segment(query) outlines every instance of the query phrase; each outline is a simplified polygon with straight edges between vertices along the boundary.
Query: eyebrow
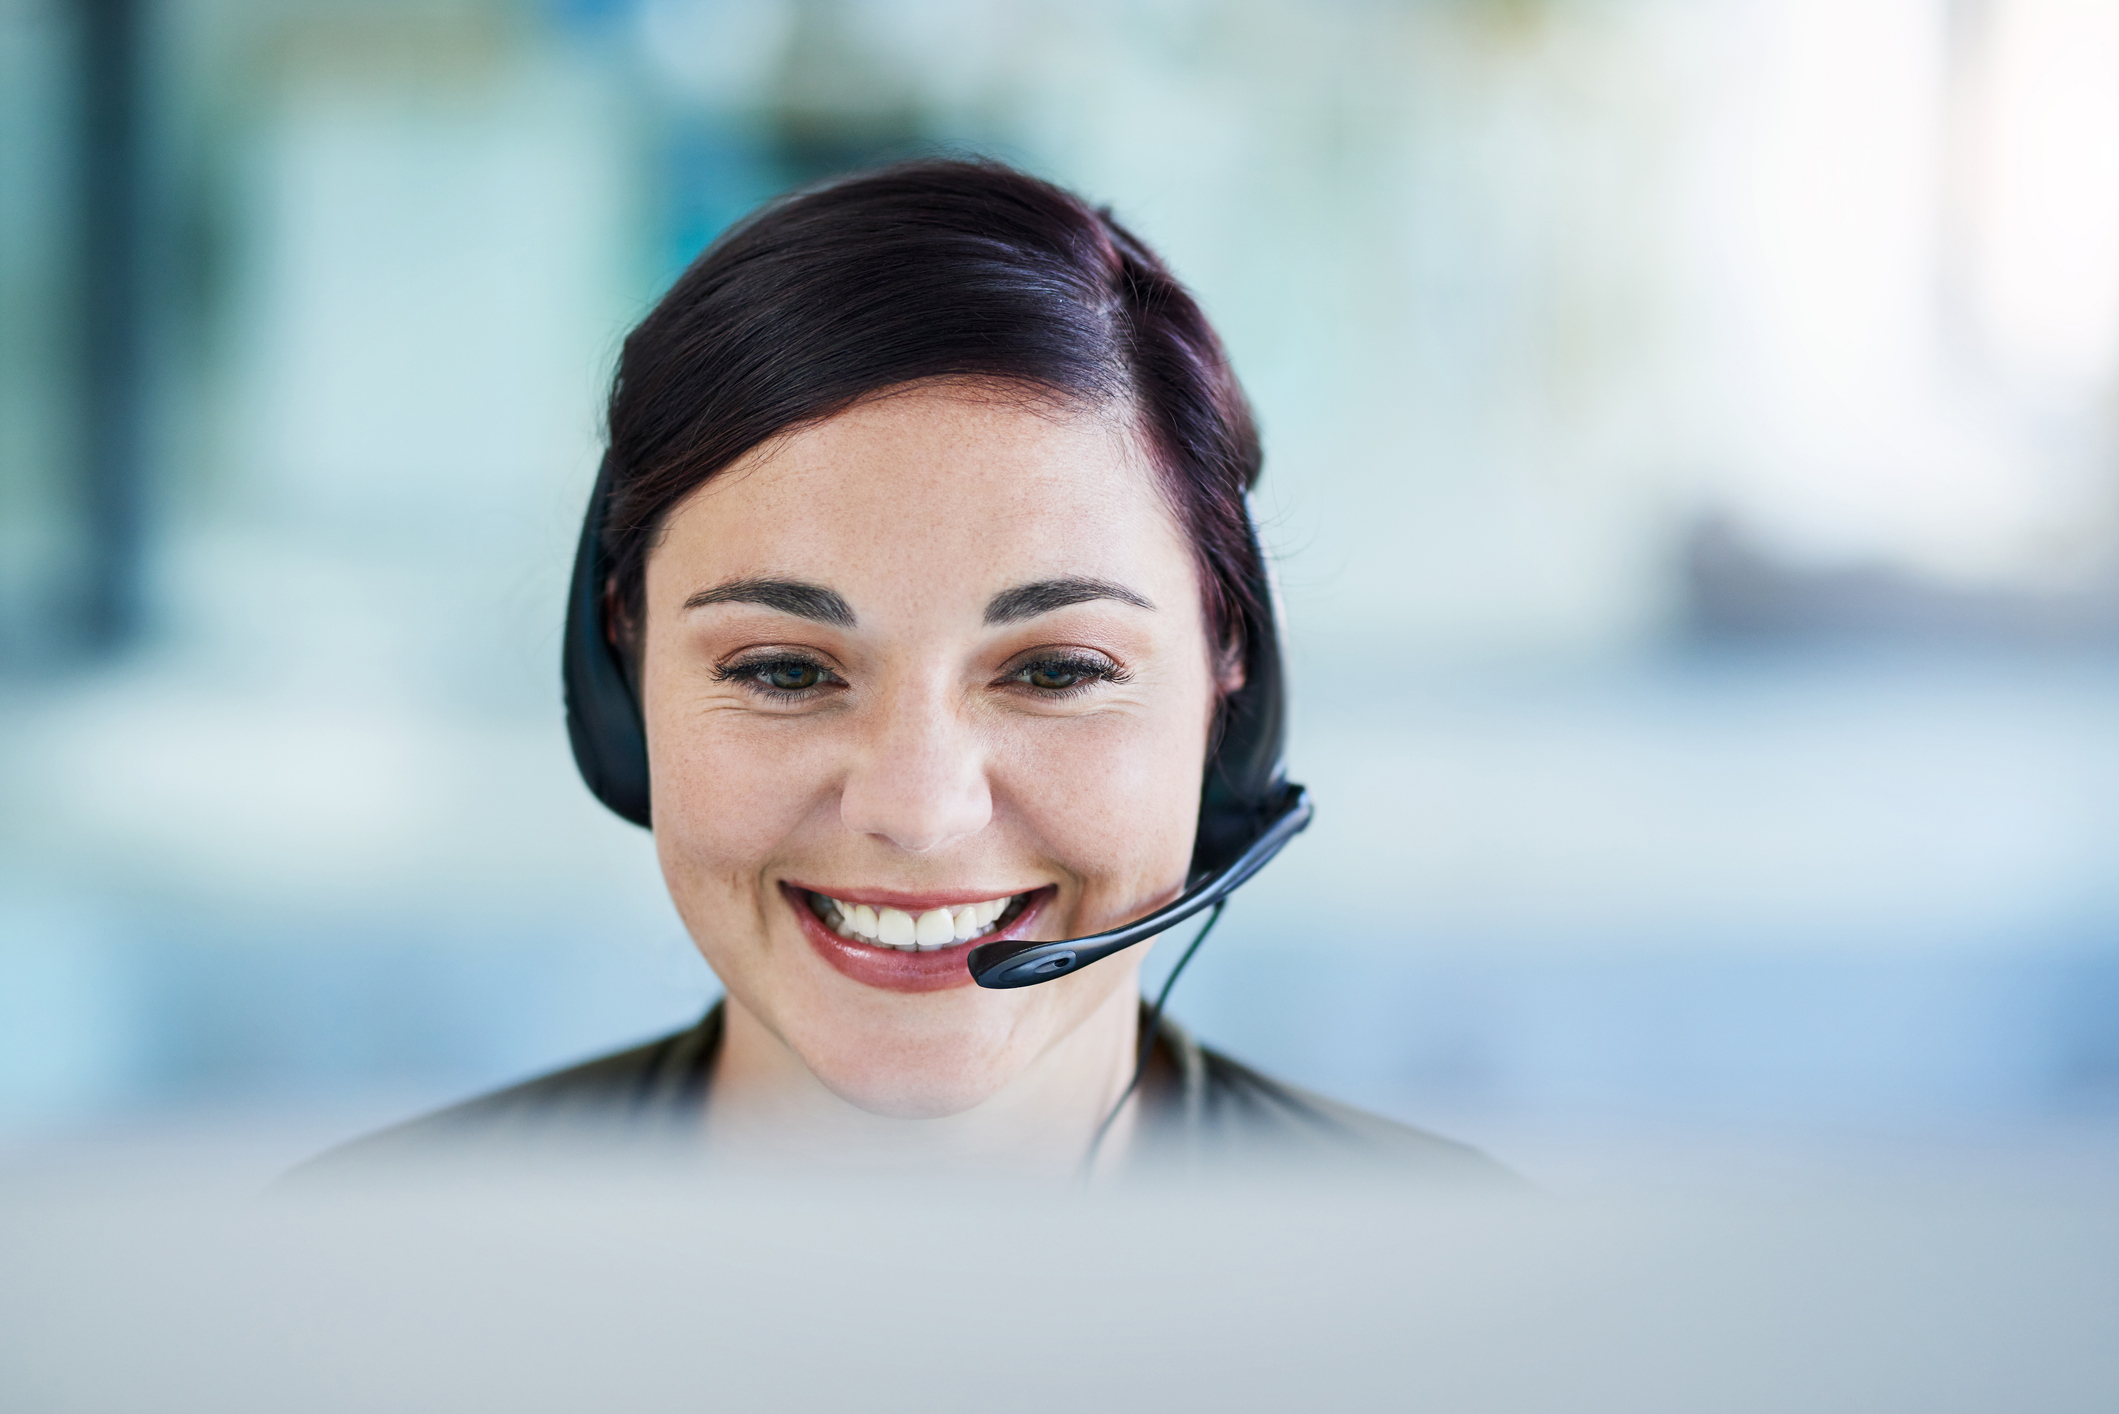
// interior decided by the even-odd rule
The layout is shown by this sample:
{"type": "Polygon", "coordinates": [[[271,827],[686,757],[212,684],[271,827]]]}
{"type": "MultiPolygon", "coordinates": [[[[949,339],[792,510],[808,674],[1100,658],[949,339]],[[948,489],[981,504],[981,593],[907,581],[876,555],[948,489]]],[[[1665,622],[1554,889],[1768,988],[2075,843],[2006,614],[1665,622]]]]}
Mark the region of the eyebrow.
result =
{"type": "Polygon", "coordinates": [[[990,600],[983,619],[989,627],[1012,623],[1076,604],[1100,600],[1113,600],[1151,611],[1156,608],[1147,598],[1117,583],[1086,577],[1064,577],[1021,585],[1004,591],[990,600]]]}
{"type": "Polygon", "coordinates": [[[694,593],[683,604],[686,611],[718,603],[750,603],[809,620],[847,628],[855,627],[856,616],[844,598],[829,588],[804,582],[770,578],[751,578],[737,580],[694,593]]]}

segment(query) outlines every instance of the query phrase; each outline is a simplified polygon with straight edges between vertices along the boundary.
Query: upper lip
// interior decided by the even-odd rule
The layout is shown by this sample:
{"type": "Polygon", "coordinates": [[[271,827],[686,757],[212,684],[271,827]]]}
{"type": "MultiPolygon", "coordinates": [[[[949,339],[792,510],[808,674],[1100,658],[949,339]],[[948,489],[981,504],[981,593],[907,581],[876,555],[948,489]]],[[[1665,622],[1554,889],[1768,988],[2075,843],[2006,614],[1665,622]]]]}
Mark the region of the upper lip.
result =
{"type": "Polygon", "coordinates": [[[1001,898],[1014,898],[1036,889],[998,890],[978,890],[962,889],[913,893],[882,889],[828,887],[787,880],[788,888],[819,894],[844,903],[880,908],[887,907],[915,914],[938,909],[951,909],[1001,898]]]}

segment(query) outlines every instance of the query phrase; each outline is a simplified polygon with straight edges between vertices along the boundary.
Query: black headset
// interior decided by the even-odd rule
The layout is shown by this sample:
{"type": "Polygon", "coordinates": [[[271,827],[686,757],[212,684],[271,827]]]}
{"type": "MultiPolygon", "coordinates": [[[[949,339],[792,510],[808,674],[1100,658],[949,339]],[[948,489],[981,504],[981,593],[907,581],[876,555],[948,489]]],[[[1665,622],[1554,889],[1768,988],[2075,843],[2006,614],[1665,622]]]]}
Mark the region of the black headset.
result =
{"type": "MultiPolygon", "coordinates": [[[[1280,765],[1284,733],[1285,691],[1272,592],[1254,534],[1252,538],[1254,577],[1248,588],[1257,611],[1245,624],[1244,683],[1224,701],[1204,781],[1194,856],[1186,891],[1171,904],[1119,928],[1077,939],[1054,942],[1000,941],[973,947],[966,961],[976,983],[987,988],[1023,987],[1052,980],[1129,947],[1226,900],[1309,824],[1313,811],[1307,789],[1286,781],[1280,765]]],[[[630,675],[606,629],[606,592],[612,568],[604,543],[604,522],[613,476],[607,453],[592,491],[573,567],[563,645],[563,674],[569,738],[578,768],[592,793],[616,814],[645,828],[650,825],[649,771],[642,714],[630,675]]]]}

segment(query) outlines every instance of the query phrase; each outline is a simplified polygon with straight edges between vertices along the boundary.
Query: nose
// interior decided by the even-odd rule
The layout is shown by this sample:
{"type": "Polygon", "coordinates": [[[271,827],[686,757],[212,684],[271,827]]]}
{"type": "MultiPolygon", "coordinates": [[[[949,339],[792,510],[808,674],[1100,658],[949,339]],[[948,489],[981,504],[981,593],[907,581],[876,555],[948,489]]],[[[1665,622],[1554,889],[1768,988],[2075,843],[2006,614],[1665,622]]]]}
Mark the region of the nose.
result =
{"type": "Polygon", "coordinates": [[[871,728],[844,783],[841,798],[841,820],[849,830],[878,837],[911,852],[931,852],[983,829],[992,817],[992,801],[982,751],[945,691],[929,690],[911,682],[883,689],[869,705],[871,728]]]}

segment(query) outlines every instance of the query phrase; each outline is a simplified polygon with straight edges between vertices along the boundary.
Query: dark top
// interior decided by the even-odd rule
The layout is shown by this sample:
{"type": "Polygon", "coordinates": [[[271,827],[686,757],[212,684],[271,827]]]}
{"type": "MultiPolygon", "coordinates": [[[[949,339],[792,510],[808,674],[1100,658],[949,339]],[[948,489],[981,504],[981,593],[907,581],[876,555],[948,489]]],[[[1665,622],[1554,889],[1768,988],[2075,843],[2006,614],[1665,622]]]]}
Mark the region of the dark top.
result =
{"type": "MultiPolygon", "coordinates": [[[[1170,1165],[1235,1171],[1268,1161],[1362,1169],[1439,1182],[1518,1186],[1521,1180],[1474,1149],[1277,1082],[1198,1043],[1172,1020],[1161,1019],[1141,1089],[1141,1123],[1129,1169],[1170,1165]]],[[[376,1161],[423,1158],[612,1141],[696,1141],[705,1115],[707,1088],[722,1036],[723,1008],[718,1002],[697,1025],[662,1038],[494,1092],[333,1149],[296,1170],[293,1179],[333,1175],[376,1161]]]]}

